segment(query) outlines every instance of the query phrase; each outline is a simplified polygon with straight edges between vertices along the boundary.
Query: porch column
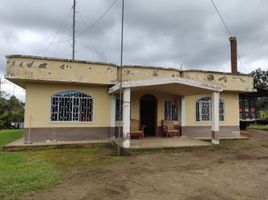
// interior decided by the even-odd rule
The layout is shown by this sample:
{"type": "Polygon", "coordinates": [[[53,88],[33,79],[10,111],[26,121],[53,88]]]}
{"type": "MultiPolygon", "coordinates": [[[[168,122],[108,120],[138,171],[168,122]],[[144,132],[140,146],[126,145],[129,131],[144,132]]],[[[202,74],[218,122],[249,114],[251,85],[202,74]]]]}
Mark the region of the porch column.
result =
{"type": "Polygon", "coordinates": [[[214,144],[218,145],[219,143],[219,92],[215,91],[212,94],[212,144],[214,144]]]}
{"type": "Polygon", "coordinates": [[[123,91],[123,142],[122,146],[125,148],[129,148],[130,146],[130,92],[131,92],[130,88],[125,88],[123,91]]]}

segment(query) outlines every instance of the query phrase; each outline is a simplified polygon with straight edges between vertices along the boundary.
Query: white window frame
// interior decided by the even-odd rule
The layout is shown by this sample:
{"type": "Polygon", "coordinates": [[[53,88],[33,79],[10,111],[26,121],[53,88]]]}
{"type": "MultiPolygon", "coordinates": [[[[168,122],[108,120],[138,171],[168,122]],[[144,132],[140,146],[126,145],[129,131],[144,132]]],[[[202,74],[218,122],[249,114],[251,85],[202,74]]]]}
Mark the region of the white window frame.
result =
{"type": "MultiPolygon", "coordinates": [[[[165,99],[163,102],[163,118],[164,120],[168,120],[168,119],[164,118],[166,117],[165,112],[165,103],[168,102],[174,103],[176,106],[176,101],[175,100],[165,99]]],[[[169,120],[174,121],[179,121],[179,112],[177,109],[177,119],[172,120],[174,119],[172,119],[173,115],[173,111],[172,108],[170,109],[171,111],[171,120],[170,118],[169,120]]],[[[173,107],[172,106],[170,103],[171,107],[173,107]]]]}
{"type": "MultiPolygon", "coordinates": [[[[196,122],[211,122],[212,116],[212,106],[211,97],[205,96],[206,97],[202,97],[198,99],[197,100],[195,106],[195,114],[196,122]],[[209,111],[209,117],[208,115],[209,119],[207,120],[202,120],[202,116],[204,115],[202,112],[203,108],[202,110],[203,104],[201,103],[208,103],[209,105],[209,109],[208,107],[209,111]],[[197,112],[199,113],[199,120],[197,120],[197,112]],[[200,99],[205,99],[203,98],[208,98],[211,100],[202,100],[200,99]],[[196,109],[197,109],[197,104],[199,104],[198,108],[199,108],[198,112],[196,109]]],[[[219,101],[219,121],[221,122],[225,121],[225,105],[224,101],[220,99],[219,101]],[[220,113],[220,106],[222,102],[223,108],[223,113],[220,113]],[[221,119],[221,115],[223,116],[223,120],[220,120],[221,119]]]]}

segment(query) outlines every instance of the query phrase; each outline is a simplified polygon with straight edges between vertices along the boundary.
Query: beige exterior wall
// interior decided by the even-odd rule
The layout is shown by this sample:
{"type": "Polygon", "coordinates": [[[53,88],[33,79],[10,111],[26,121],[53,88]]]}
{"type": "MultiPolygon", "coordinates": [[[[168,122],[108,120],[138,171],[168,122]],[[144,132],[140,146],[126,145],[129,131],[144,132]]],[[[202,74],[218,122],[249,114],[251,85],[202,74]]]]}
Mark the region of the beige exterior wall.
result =
{"type": "Polygon", "coordinates": [[[67,82],[93,84],[111,84],[117,82],[117,67],[112,65],[104,64],[98,64],[86,62],[78,62],[64,61],[50,60],[34,58],[29,58],[17,57],[15,58],[8,58],[7,63],[7,72],[6,77],[12,79],[33,80],[40,81],[63,82],[67,82]]]}
{"type": "Polygon", "coordinates": [[[219,73],[213,72],[215,73],[206,72],[184,71],[186,72],[182,72],[182,78],[190,79],[207,83],[218,85],[223,87],[223,90],[234,91],[253,91],[253,78],[249,76],[243,75],[238,75],[223,73],[219,73]]]}
{"type": "MultiPolygon", "coordinates": [[[[220,98],[224,103],[224,121],[220,121],[220,126],[239,126],[239,95],[235,93],[229,93],[223,92],[225,93],[220,93],[220,98]]],[[[211,94],[207,94],[203,95],[199,95],[187,96],[185,98],[185,126],[209,126],[212,124],[209,122],[202,122],[196,121],[196,112],[195,114],[196,108],[196,101],[200,98],[207,96],[211,96],[211,94]]]]}
{"type": "Polygon", "coordinates": [[[180,77],[180,73],[179,71],[175,69],[151,68],[131,67],[126,67],[128,66],[124,67],[122,74],[123,74],[123,79],[124,81],[133,80],[139,80],[152,79],[167,78],[176,77],[180,77]]]}
{"type": "Polygon", "coordinates": [[[140,119],[140,100],[143,95],[150,94],[154,96],[157,100],[157,126],[161,126],[161,123],[164,118],[164,101],[167,100],[174,100],[176,96],[174,95],[170,95],[161,93],[151,92],[134,92],[136,93],[131,93],[131,118],[134,119],[140,119]]]}
{"type": "Polygon", "coordinates": [[[31,127],[32,128],[58,127],[110,127],[111,115],[111,98],[107,91],[109,87],[91,86],[63,85],[57,84],[49,84],[31,83],[26,84],[26,94],[25,117],[25,128],[31,127]],[[62,91],[66,91],[68,90],[76,90],[85,93],[94,97],[93,113],[94,122],[50,122],[50,97],[54,94],[62,91]],[[31,123],[30,120],[30,115],[31,116],[31,123]]]}

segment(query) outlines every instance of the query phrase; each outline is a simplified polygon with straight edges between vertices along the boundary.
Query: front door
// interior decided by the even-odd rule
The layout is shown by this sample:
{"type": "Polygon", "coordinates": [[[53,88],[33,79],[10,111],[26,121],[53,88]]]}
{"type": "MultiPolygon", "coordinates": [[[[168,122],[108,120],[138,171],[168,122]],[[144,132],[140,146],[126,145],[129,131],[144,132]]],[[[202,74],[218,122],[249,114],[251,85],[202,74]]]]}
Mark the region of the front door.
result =
{"type": "Polygon", "coordinates": [[[145,137],[151,136],[155,136],[156,134],[156,116],[157,102],[156,98],[152,95],[144,95],[140,100],[140,117],[141,125],[143,125],[145,126],[144,133],[145,137]]]}

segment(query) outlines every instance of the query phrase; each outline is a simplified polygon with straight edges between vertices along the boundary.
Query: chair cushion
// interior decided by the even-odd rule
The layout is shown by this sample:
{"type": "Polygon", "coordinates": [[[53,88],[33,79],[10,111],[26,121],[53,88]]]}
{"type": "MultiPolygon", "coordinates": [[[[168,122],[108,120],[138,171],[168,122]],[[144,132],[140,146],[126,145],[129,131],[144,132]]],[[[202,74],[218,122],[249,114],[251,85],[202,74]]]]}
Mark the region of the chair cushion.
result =
{"type": "Polygon", "coordinates": [[[174,126],[173,121],[169,120],[163,120],[163,125],[166,125],[168,130],[174,130],[174,126]]]}
{"type": "Polygon", "coordinates": [[[140,120],[132,119],[131,120],[130,128],[131,132],[135,132],[140,130],[140,126],[139,121],[140,120]]]}

